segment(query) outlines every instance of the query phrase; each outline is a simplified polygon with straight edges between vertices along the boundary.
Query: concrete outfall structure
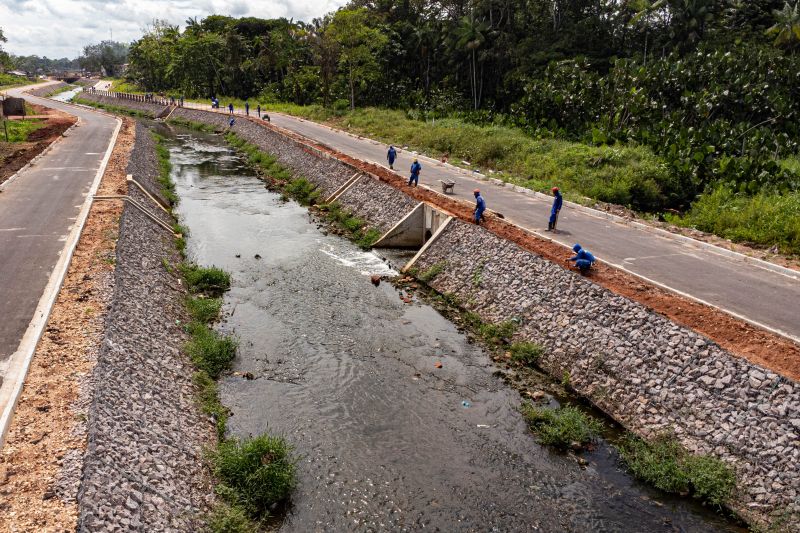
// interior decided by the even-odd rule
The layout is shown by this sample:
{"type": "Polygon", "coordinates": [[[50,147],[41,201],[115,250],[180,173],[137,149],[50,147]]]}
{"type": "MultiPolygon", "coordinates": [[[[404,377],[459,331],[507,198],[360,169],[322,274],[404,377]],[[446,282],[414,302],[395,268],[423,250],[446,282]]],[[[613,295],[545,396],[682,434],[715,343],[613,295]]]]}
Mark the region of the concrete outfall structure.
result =
{"type": "MultiPolygon", "coordinates": [[[[107,319],[106,333],[93,376],[97,388],[88,414],[88,443],[79,498],[79,531],[139,530],[144,531],[195,531],[202,528],[201,515],[207,508],[211,490],[202,465],[202,450],[213,438],[208,420],[200,414],[195,401],[192,380],[194,369],[182,351],[186,336],[183,330],[186,314],[183,304],[186,292],[179,276],[164,267],[162,259],[174,264],[180,261],[172,234],[126,203],[120,225],[112,306],[107,319]]],[[[158,163],[152,139],[145,127],[137,126],[136,144],[127,170],[153,194],[157,194],[158,163]]],[[[141,204],[151,207],[151,212],[171,225],[172,219],[161,210],[137,187],[129,187],[128,194],[141,204]]]]}
{"type": "MultiPolygon", "coordinates": [[[[716,455],[735,467],[739,483],[731,506],[754,523],[785,519],[784,526],[798,526],[800,512],[800,386],[793,381],[725,351],[709,339],[625,297],[620,296],[482,228],[453,219],[420,255],[415,266],[422,271],[436,264],[443,265],[441,273],[429,283],[438,291],[456,294],[466,307],[492,323],[515,319],[521,323],[516,338],[538,342],[547,348],[540,366],[558,380],[568,371],[572,387],[630,430],[647,437],[671,430],[689,450],[716,455]],[[476,268],[481,268],[479,284],[474,283],[476,268]]],[[[234,128],[235,133],[278,158],[280,163],[314,182],[326,196],[334,192],[358,169],[275,129],[242,119],[234,128]]],[[[388,230],[418,204],[402,191],[365,175],[362,186],[342,195],[340,203],[375,226],[388,230]]],[[[180,108],[172,115],[225,128],[224,115],[180,108]]]]}

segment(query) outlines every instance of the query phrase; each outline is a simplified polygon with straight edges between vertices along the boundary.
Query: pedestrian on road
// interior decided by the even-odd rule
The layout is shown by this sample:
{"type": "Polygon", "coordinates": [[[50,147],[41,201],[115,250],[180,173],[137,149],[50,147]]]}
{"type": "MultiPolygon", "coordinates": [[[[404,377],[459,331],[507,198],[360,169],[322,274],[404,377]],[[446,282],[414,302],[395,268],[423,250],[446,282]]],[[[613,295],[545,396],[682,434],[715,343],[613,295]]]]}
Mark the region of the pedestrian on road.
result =
{"type": "Polygon", "coordinates": [[[567,260],[575,262],[575,266],[580,270],[581,274],[587,274],[593,264],[596,260],[594,256],[588,251],[582,248],[581,245],[576,243],[572,248],[576,255],[567,260]]]}
{"type": "Polygon", "coordinates": [[[562,207],[563,202],[563,198],[558,187],[553,187],[552,192],[554,195],[554,200],[552,205],[550,217],[548,225],[548,231],[556,231],[556,227],[559,214],[562,207]]]}
{"type": "Polygon", "coordinates": [[[232,115],[234,112],[234,105],[231,103],[230,102],[228,107],[229,111],[229,115],[230,114],[232,115]]]}
{"type": "Polygon", "coordinates": [[[419,177],[422,167],[417,158],[415,158],[412,164],[410,169],[411,173],[408,184],[410,186],[413,181],[414,186],[418,186],[419,177]]]}
{"type": "Polygon", "coordinates": [[[389,164],[389,168],[393,170],[393,164],[397,156],[397,154],[396,150],[393,145],[390,145],[387,154],[387,159],[389,164]]]}
{"type": "Polygon", "coordinates": [[[473,192],[476,200],[476,207],[474,213],[474,220],[475,224],[480,224],[483,217],[483,214],[486,208],[485,199],[482,197],[479,189],[475,189],[473,192]]]}
{"type": "Polygon", "coordinates": [[[260,120],[261,117],[261,108],[259,103],[257,106],[257,115],[260,120]]]}
{"type": "Polygon", "coordinates": [[[245,108],[246,116],[249,116],[249,102],[246,101],[245,104],[245,108]]]}
{"type": "Polygon", "coordinates": [[[184,107],[184,97],[182,94],[180,97],[180,107],[184,107]]]}

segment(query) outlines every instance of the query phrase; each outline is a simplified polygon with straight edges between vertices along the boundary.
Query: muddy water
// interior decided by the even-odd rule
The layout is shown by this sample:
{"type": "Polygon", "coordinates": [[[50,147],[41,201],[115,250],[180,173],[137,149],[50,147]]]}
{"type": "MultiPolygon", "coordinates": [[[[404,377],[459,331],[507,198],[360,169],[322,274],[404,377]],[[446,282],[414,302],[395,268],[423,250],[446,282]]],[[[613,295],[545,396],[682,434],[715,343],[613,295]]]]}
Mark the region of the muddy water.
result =
{"type": "Polygon", "coordinates": [[[574,459],[538,446],[518,414],[519,396],[495,377],[490,359],[429,306],[404,303],[388,282],[374,288],[367,274],[391,271],[377,255],[364,253],[345,240],[324,234],[302,208],[268,191],[216,137],[180,134],[172,148],[173,175],[181,198],[179,213],[190,232],[188,253],[197,263],[218,265],[232,273],[232,288],[225,299],[226,320],[219,327],[238,336],[241,343],[234,371],[254,374],[252,381],[234,374],[221,380],[222,401],[233,411],[228,430],[238,437],[268,431],[284,435],[295,446],[299,457],[299,484],[282,527],[284,531],[715,531],[731,529],[724,520],[686,501],[661,499],[620,472],[606,446],[587,456],[590,466],[582,469],[574,459]]]}

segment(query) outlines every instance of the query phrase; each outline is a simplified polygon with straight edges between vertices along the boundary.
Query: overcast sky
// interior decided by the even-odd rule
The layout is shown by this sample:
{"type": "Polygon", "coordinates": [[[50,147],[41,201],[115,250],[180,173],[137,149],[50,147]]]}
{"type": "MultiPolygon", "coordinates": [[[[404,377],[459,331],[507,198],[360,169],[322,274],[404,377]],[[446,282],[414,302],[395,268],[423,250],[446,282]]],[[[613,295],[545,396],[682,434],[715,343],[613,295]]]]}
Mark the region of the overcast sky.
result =
{"type": "Polygon", "coordinates": [[[128,42],[140,37],[143,29],[156,18],[184,26],[184,21],[190,17],[202,18],[210,14],[272,18],[284,17],[307,21],[320,16],[345,4],[344,0],[129,0],[0,0],[0,25],[8,41],[4,46],[5,51],[18,55],[38,55],[52,58],[77,57],[85,44],[98,42],[107,39],[113,34],[113,40],[128,42]]]}

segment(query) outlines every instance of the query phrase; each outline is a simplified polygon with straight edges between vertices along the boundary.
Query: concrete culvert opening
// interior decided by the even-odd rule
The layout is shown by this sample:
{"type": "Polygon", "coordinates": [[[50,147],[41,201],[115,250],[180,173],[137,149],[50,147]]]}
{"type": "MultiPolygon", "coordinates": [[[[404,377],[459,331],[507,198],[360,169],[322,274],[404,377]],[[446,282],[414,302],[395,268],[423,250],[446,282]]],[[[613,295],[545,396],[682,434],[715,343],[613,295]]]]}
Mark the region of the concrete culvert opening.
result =
{"type": "Polygon", "coordinates": [[[403,267],[403,271],[408,270],[429,244],[433,243],[438,235],[450,221],[453,217],[423,202],[422,201],[396,224],[377,240],[372,248],[388,248],[412,250],[416,250],[417,254],[403,267]]]}

